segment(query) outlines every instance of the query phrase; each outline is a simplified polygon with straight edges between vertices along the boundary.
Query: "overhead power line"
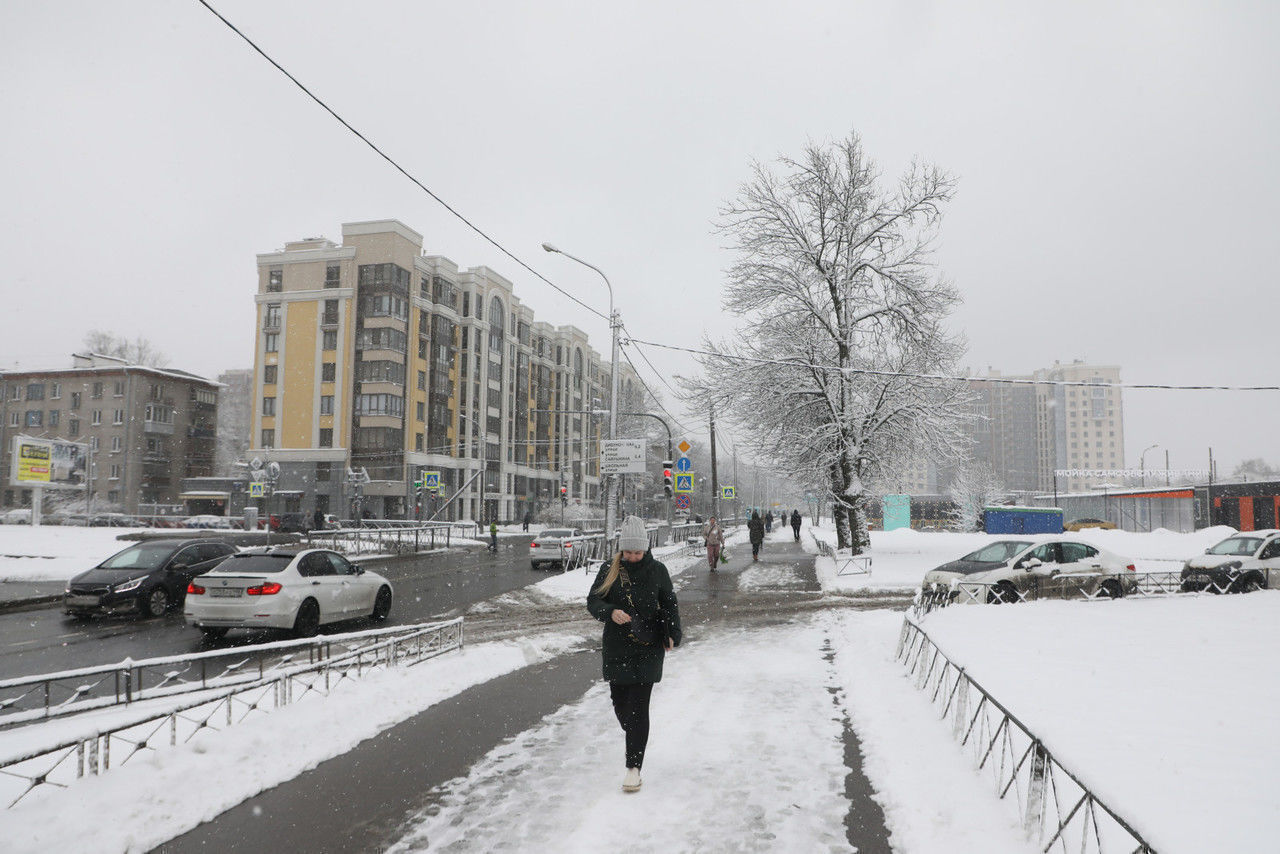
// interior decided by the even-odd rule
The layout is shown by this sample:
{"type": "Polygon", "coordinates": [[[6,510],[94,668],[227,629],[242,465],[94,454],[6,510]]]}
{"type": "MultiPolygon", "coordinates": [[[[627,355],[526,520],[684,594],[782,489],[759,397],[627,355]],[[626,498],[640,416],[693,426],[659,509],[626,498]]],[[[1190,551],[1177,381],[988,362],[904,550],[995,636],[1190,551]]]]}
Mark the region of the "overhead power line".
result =
{"type": "Polygon", "coordinates": [[[411,181],[465,225],[521,267],[575,303],[603,319],[610,320],[606,314],[587,304],[542,275],[445,201],[340,115],[323,100],[315,94],[217,10],[206,0],[196,0],[206,8],[323,109],[394,168],[411,181]]]}
{"type": "Polygon", "coordinates": [[[625,343],[635,344],[723,359],[732,362],[775,365],[813,370],[892,378],[908,378],[962,382],[979,382],[1014,385],[1034,385],[1073,386],[1092,388],[1152,389],[1190,391],[1280,391],[1280,386],[1189,385],[1123,382],[1117,383],[1087,381],[948,375],[890,371],[817,364],[800,360],[773,359],[727,354],[630,338],[625,343]]]}

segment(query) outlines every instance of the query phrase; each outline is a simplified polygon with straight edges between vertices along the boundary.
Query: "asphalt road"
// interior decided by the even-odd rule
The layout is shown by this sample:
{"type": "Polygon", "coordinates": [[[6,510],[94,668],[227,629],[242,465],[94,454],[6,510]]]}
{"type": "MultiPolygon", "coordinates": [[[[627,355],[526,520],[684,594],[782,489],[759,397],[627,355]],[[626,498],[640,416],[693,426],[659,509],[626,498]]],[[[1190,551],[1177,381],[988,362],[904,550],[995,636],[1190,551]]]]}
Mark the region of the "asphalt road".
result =
{"type": "MultiPolygon", "coordinates": [[[[208,650],[266,640],[265,633],[234,632],[222,641],[207,641],[196,629],[187,627],[179,610],[160,618],[103,617],[80,623],[64,615],[59,604],[45,608],[0,614],[0,678],[32,675],[117,662],[208,650]]],[[[396,597],[387,625],[420,623],[545,579],[549,570],[532,570],[528,556],[531,537],[501,539],[498,555],[479,549],[401,558],[372,567],[392,582],[396,597]]],[[[325,632],[351,631],[373,626],[365,620],[324,627],[325,632]]]]}

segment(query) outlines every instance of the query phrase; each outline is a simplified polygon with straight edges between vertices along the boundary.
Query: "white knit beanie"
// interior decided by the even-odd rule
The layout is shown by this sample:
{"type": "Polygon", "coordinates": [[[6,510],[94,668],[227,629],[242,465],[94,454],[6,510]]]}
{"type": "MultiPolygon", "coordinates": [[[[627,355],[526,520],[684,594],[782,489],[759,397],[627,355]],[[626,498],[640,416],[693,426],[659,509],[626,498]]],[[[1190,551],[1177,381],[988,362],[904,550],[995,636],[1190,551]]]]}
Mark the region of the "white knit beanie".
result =
{"type": "Polygon", "coordinates": [[[643,521],[635,516],[628,516],[622,524],[618,547],[620,551],[647,551],[649,547],[649,538],[643,521]]]}

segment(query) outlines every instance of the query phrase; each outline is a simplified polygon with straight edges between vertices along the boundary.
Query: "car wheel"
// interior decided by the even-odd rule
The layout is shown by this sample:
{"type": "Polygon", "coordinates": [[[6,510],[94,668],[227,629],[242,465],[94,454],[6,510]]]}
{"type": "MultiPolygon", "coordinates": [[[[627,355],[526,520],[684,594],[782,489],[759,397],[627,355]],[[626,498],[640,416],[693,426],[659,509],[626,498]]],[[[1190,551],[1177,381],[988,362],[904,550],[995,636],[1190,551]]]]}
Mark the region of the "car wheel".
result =
{"type": "Polygon", "coordinates": [[[142,596],[141,609],[144,614],[151,617],[159,617],[164,615],[169,608],[170,600],[167,590],[162,585],[158,585],[142,596]]]}
{"type": "Polygon", "coordinates": [[[298,637],[313,637],[318,633],[320,618],[318,603],[313,599],[306,599],[298,610],[292,632],[298,637]]]}
{"type": "Polygon", "coordinates": [[[1236,581],[1230,588],[1230,592],[1239,593],[1243,593],[1254,592],[1263,589],[1263,581],[1260,575],[1256,573],[1248,573],[1236,581]]]}
{"type": "Polygon", "coordinates": [[[91,613],[87,611],[73,611],[67,612],[67,616],[72,620],[76,622],[85,622],[89,620],[91,616],[91,613]]]}
{"type": "Polygon", "coordinates": [[[995,585],[990,591],[988,595],[988,603],[993,604],[1014,603],[1018,601],[1018,597],[1016,589],[1013,584],[1007,581],[1003,581],[995,585]]]}
{"type": "Polygon", "coordinates": [[[375,622],[384,622],[388,618],[392,605],[392,592],[389,587],[384,586],[379,589],[377,593],[371,618],[375,622]]]}
{"type": "Polygon", "coordinates": [[[199,628],[204,638],[211,640],[216,640],[225,637],[228,631],[228,627],[219,627],[201,626],[199,628]]]}
{"type": "Polygon", "coordinates": [[[1124,593],[1119,581],[1113,579],[1109,579],[1102,582],[1099,587],[1099,596],[1113,599],[1117,599],[1123,597],[1124,593]]]}

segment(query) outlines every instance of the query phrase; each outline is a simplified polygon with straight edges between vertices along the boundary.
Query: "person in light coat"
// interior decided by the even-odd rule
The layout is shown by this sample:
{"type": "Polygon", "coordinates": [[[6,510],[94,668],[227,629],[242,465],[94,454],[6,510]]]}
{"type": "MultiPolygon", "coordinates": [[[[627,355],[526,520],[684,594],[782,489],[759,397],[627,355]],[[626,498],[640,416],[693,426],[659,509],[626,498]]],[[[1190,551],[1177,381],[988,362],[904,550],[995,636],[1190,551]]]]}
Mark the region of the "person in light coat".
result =
{"type": "Polygon", "coordinates": [[[713,572],[716,571],[720,556],[724,543],[724,535],[715,516],[711,516],[703,529],[702,534],[705,540],[709,570],[713,572]]]}

